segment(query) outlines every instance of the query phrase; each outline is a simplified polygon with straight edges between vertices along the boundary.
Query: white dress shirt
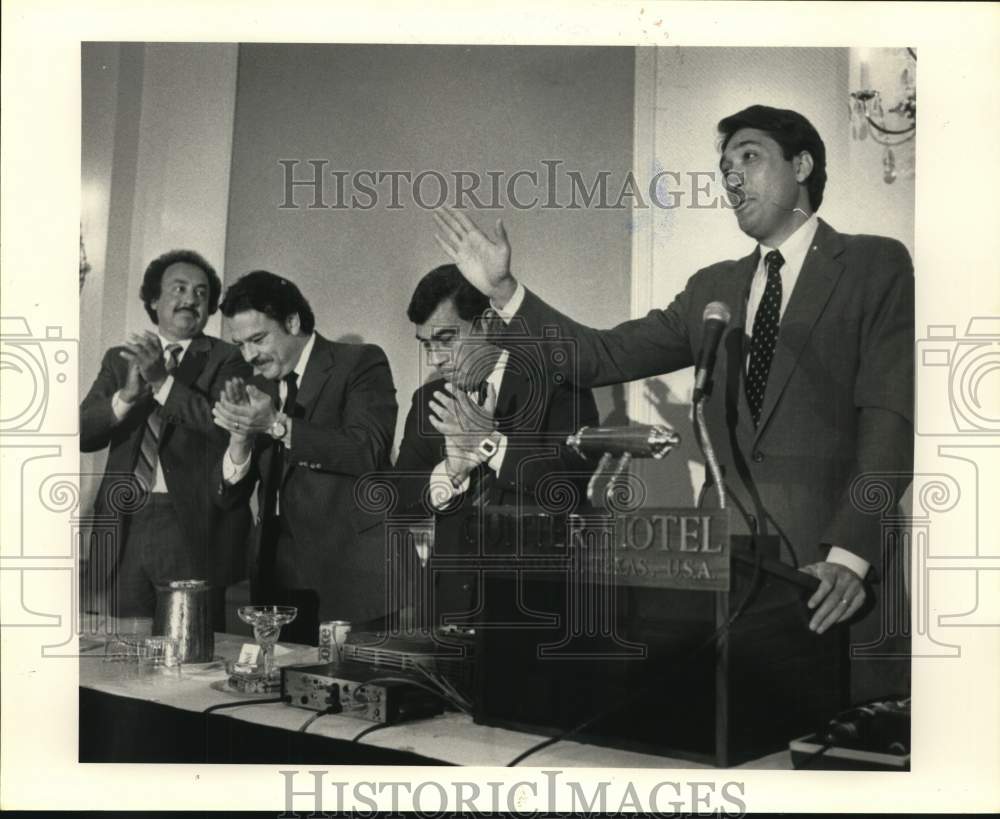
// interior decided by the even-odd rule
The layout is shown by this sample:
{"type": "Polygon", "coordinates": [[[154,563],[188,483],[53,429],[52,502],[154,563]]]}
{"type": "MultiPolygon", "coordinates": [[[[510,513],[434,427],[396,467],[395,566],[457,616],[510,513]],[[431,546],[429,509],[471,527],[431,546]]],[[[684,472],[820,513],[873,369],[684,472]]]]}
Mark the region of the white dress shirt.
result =
{"type": "MultiPolygon", "coordinates": [[[[128,402],[121,398],[121,390],[117,390],[112,397],[112,410],[117,423],[122,421],[134,405],[134,402],[128,402]]],[[[163,352],[164,362],[168,361],[167,347],[176,345],[181,347],[177,360],[178,367],[191,343],[192,339],[176,341],[170,340],[158,334],[163,352]]],[[[174,383],[174,376],[169,373],[158,390],[153,393],[154,400],[161,406],[165,404],[174,383]]],[[[157,457],[155,481],[153,489],[153,493],[164,493],[168,492],[160,461],[157,457]]]]}
{"type": "MultiPolygon", "coordinates": [[[[446,460],[442,460],[434,469],[430,476],[430,499],[433,506],[438,509],[442,509],[469,489],[470,477],[466,477],[462,484],[456,488],[449,477],[446,466],[446,460]]],[[[503,350],[498,358],[491,373],[486,379],[487,384],[492,385],[495,395],[499,397],[500,387],[509,356],[508,351],[503,350]]],[[[497,450],[485,464],[496,473],[499,474],[507,448],[507,436],[502,436],[498,444],[497,450]]],[[[475,396],[471,394],[475,401],[475,396]]]]}
{"type": "Polygon", "coordinates": [[[763,296],[767,281],[766,256],[771,250],[779,250],[784,260],[780,270],[780,277],[782,285],[782,298],[778,317],[783,316],[818,227],[818,216],[814,213],[792,234],[778,248],[760,244],[760,258],[750,288],[747,304],[745,328],[747,335],[751,334],[756,313],[763,296]]]}

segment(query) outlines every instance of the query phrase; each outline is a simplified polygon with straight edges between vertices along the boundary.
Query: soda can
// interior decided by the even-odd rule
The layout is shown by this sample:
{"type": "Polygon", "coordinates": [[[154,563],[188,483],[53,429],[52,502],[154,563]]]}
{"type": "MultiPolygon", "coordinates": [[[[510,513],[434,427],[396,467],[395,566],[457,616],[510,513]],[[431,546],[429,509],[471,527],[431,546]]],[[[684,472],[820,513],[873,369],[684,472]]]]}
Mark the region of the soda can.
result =
{"type": "Polygon", "coordinates": [[[342,661],[344,648],[352,628],[351,622],[344,620],[332,621],[333,631],[333,644],[335,649],[337,661],[342,661]]]}
{"type": "Polygon", "coordinates": [[[318,658],[320,663],[329,663],[333,661],[335,655],[335,651],[333,639],[334,631],[334,624],[331,620],[330,622],[321,622],[319,626],[318,653],[318,658]]]}

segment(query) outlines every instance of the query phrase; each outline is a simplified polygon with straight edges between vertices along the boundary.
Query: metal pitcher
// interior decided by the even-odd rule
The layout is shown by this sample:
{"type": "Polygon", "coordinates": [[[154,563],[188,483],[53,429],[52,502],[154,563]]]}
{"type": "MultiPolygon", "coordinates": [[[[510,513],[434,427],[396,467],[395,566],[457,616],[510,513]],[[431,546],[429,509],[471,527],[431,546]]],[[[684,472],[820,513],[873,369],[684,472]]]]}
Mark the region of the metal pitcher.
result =
{"type": "Polygon", "coordinates": [[[156,587],[156,606],[152,633],[176,640],[178,660],[182,663],[199,663],[212,661],[214,654],[214,635],[211,622],[209,599],[210,586],[203,580],[178,580],[156,587]]]}

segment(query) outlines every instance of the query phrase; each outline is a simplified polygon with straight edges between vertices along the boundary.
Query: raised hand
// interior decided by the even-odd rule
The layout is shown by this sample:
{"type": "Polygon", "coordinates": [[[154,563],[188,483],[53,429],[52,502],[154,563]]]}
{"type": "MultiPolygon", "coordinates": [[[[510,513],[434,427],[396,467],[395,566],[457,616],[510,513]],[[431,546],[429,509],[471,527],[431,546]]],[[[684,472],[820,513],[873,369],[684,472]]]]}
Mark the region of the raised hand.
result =
{"type": "Polygon", "coordinates": [[[128,361],[128,370],[125,383],[119,394],[122,401],[131,404],[143,397],[152,390],[142,377],[138,361],[132,353],[122,350],[120,356],[128,361]]]}
{"type": "Polygon", "coordinates": [[[464,214],[445,207],[435,211],[434,218],[438,228],[435,238],[444,251],[457,265],[465,278],[499,307],[503,307],[515,292],[517,284],[510,271],[511,248],[501,219],[497,219],[494,240],[489,238],[464,214]]]}
{"type": "Polygon", "coordinates": [[[233,434],[245,436],[267,432],[277,418],[277,413],[272,400],[268,395],[252,385],[243,385],[242,379],[230,379],[212,410],[215,423],[233,434]]]}
{"type": "Polygon", "coordinates": [[[163,350],[159,337],[148,331],[140,333],[131,333],[124,346],[130,352],[137,363],[143,378],[155,391],[159,388],[167,376],[163,350]]]}
{"type": "Polygon", "coordinates": [[[222,393],[226,398],[229,403],[236,405],[245,405],[249,404],[249,398],[247,393],[246,384],[242,377],[233,377],[226,382],[222,393]]]}

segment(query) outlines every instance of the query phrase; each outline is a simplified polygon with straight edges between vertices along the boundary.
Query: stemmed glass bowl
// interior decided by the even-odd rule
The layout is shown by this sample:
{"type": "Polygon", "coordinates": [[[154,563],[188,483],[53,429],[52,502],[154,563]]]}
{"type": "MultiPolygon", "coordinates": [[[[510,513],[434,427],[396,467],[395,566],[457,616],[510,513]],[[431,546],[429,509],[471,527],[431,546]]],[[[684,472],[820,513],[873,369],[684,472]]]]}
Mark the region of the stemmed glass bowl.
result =
{"type": "Polygon", "coordinates": [[[273,654],[274,646],[278,639],[282,627],[295,619],[297,615],[297,608],[292,606],[268,605],[249,605],[238,608],[238,615],[242,621],[252,626],[255,640],[261,647],[261,673],[265,678],[270,677],[274,669],[273,654]]]}

